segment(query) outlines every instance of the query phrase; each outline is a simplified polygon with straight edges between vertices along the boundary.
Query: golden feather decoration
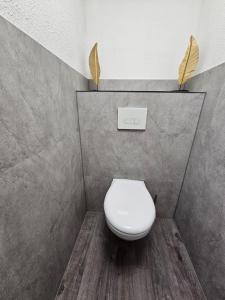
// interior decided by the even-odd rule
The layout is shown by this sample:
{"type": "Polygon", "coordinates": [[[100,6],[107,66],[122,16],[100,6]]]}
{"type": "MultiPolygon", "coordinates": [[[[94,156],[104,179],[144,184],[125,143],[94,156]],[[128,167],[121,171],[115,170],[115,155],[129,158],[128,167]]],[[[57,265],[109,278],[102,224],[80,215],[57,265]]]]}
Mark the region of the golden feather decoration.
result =
{"type": "Polygon", "coordinates": [[[100,71],[101,73],[99,62],[98,56],[98,52],[97,47],[98,47],[98,43],[95,43],[95,44],[92,49],[90,53],[89,60],[89,64],[90,70],[92,77],[93,80],[97,86],[98,87],[100,76],[100,71]]]}
{"type": "Polygon", "coordinates": [[[199,59],[199,48],[196,40],[192,35],[190,38],[189,45],[187,49],[184,57],[180,65],[179,70],[179,76],[178,81],[180,85],[180,89],[182,85],[186,83],[186,81],[190,78],[192,74],[196,69],[199,59]]]}

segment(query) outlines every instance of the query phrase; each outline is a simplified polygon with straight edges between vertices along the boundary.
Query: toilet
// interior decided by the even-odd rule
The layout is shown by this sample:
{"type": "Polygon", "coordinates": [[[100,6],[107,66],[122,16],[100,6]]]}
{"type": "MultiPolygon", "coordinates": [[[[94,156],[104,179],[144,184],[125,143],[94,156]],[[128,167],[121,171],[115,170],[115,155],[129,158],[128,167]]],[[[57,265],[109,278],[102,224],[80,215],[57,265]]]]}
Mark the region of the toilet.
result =
{"type": "Polygon", "coordinates": [[[106,222],[110,230],[116,235],[122,239],[132,241],[137,240],[146,236],[149,232],[155,219],[156,215],[155,206],[152,198],[146,187],[144,181],[123,179],[113,179],[112,183],[105,197],[104,204],[104,210],[105,214],[106,222]]]}

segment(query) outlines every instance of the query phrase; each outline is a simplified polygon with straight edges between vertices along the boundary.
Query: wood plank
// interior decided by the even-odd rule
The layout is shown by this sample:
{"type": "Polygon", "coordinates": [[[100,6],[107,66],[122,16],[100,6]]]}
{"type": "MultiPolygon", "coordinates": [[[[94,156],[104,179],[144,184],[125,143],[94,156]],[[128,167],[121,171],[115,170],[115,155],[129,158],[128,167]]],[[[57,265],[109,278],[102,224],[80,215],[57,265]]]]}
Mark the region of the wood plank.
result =
{"type": "Polygon", "coordinates": [[[65,299],[69,300],[76,299],[80,285],[84,268],[86,263],[86,258],[89,247],[90,242],[93,236],[93,232],[96,226],[99,215],[94,212],[87,212],[83,223],[75,244],[73,251],[62,280],[59,288],[57,294],[56,299],[59,300],[65,299]],[[71,293],[68,291],[72,290],[71,293]]]}
{"type": "Polygon", "coordinates": [[[155,296],[155,299],[165,299],[169,300],[174,299],[179,299],[179,291],[173,287],[176,286],[176,278],[174,278],[172,267],[169,261],[168,252],[165,246],[164,239],[163,241],[160,225],[160,219],[157,219],[153,227],[148,239],[149,243],[147,245],[146,251],[148,254],[148,262],[149,270],[152,274],[152,279],[155,296]]]}
{"type": "Polygon", "coordinates": [[[117,300],[201,300],[206,299],[199,282],[185,247],[181,239],[178,231],[172,219],[157,219],[150,233],[146,238],[133,242],[126,242],[116,237],[107,227],[105,223],[103,214],[95,212],[87,213],[77,240],[69,263],[62,282],[62,290],[55,299],[60,300],[98,300],[96,299],[117,300]]]}
{"type": "Polygon", "coordinates": [[[146,267],[143,249],[143,239],[134,243],[124,241],[118,238],[109,231],[105,225],[102,217],[101,223],[96,231],[96,234],[93,238],[90,246],[91,248],[87,262],[87,266],[84,272],[83,278],[77,300],[78,299],[137,299],[155,299],[151,287],[151,273],[146,271],[146,267]],[[101,230],[102,234],[98,235],[101,230]]]}
{"type": "Polygon", "coordinates": [[[162,231],[162,235],[165,242],[166,242],[170,261],[173,267],[173,271],[176,275],[179,286],[179,289],[182,299],[190,299],[194,300],[197,299],[202,300],[206,299],[200,283],[196,274],[190,258],[177,228],[175,224],[172,220],[168,219],[161,219],[160,224],[162,231]]]}

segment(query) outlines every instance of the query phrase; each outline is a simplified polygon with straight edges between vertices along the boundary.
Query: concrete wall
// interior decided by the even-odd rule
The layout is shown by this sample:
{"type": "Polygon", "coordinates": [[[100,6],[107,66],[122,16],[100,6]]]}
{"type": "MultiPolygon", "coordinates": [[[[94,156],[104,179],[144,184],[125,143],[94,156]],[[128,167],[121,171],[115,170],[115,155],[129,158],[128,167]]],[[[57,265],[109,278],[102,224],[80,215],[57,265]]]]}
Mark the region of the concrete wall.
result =
{"type": "Polygon", "coordinates": [[[0,185],[0,295],[1,300],[21,299],[26,300],[48,300],[53,299],[70,255],[85,212],[85,208],[78,120],[75,98],[75,89],[87,89],[87,80],[37,43],[2,18],[0,18],[0,185]]]}
{"type": "Polygon", "coordinates": [[[200,280],[209,300],[222,300],[225,296],[225,286],[224,282],[225,274],[225,80],[225,64],[222,65],[201,74],[192,79],[189,86],[192,91],[205,91],[207,92],[196,136],[190,158],[186,174],[175,217],[179,228],[181,232],[200,280]]]}
{"type": "MultiPolygon", "coordinates": [[[[101,91],[168,91],[177,90],[179,85],[177,81],[175,80],[134,80],[136,79],[127,80],[115,79],[113,80],[109,79],[107,80],[101,79],[98,88],[101,91]]],[[[96,86],[94,82],[91,80],[89,80],[89,89],[92,90],[96,90],[96,86]]]]}
{"type": "Polygon", "coordinates": [[[0,0],[0,15],[7,19],[13,24],[23,31],[75,69],[84,74],[87,64],[85,55],[86,43],[86,32],[85,11],[84,0],[51,0],[47,1],[33,0],[0,0]]]}
{"type": "Polygon", "coordinates": [[[127,92],[80,92],[78,95],[78,102],[84,170],[86,192],[88,209],[103,209],[103,200],[113,178],[141,179],[145,181],[152,195],[158,194],[157,207],[157,212],[159,216],[170,217],[173,215],[181,185],[197,123],[203,100],[204,94],[161,93],[127,92]],[[146,131],[117,131],[117,108],[122,106],[148,107],[148,112],[147,127],[146,131]]]}

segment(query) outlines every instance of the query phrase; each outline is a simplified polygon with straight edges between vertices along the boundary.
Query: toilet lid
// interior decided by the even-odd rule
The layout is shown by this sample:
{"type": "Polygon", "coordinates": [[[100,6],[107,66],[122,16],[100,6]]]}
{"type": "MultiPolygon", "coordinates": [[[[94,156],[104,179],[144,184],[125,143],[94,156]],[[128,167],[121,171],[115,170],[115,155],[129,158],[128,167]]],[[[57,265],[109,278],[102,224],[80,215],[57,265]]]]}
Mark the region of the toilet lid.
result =
{"type": "Polygon", "coordinates": [[[155,207],[152,198],[145,185],[143,181],[120,179],[114,179],[106,195],[104,203],[104,210],[107,218],[111,225],[120,231],[125,233],[132,234],[138,234],[145,231],[149,229],[154,221],[155,217],[155,207]]]}

